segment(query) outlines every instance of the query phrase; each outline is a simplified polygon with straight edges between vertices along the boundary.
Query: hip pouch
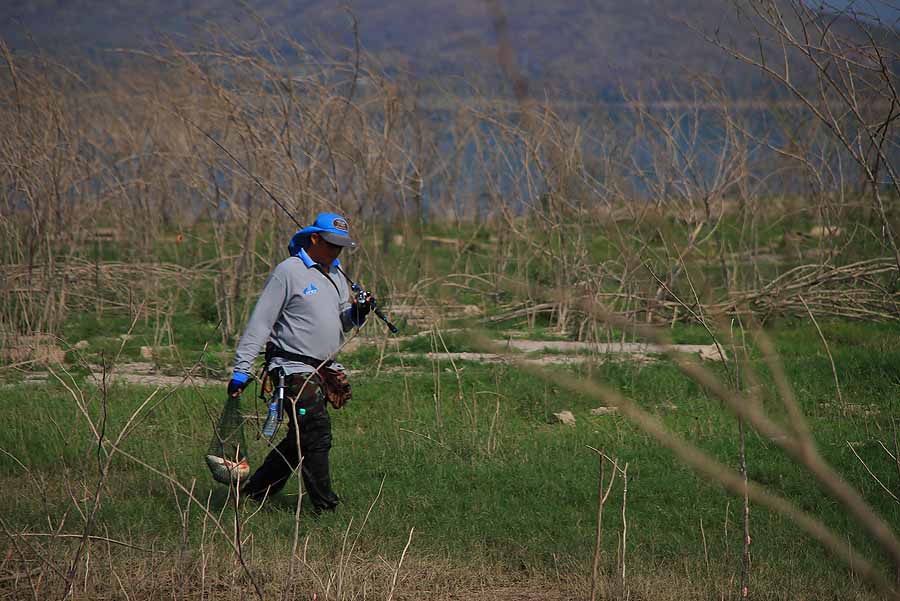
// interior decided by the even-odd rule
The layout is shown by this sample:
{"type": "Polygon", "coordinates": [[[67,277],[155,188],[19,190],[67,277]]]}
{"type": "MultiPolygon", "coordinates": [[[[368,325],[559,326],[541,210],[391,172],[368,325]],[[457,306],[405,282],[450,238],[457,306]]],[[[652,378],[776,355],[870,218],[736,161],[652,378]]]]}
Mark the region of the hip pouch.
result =
{"type": "Polygon", "coordinates": [[[328,367],[323,367],[319,371],[323,381],[323,387],[327,401],[336,409],[342,408],[352,397],[352,389],[345,372],[328,367]]]}

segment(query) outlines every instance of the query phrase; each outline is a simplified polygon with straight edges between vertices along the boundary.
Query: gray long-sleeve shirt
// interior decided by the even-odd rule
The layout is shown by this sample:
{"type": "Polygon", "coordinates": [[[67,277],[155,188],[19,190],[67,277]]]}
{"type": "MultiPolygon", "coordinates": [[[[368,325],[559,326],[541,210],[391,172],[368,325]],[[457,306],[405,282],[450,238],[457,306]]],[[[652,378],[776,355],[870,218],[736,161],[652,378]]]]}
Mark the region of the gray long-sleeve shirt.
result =
{"type": "MultiPolygon", "coordinates": [[[[330,268],[327,276],[302,249],[297,256],[293,256],[278,264],[269,277],[258,300],[236,351],[234,371],[246,374],[251,374],[253,361],[269,340],[285,351],[321,359],[333,359],[343,342],[345,333],[353,327],[346,310],[351,306],[348,282],[337,270],[337,260],[330,268]]],[[[308,365],[275,357],[271,365],[282,367],[287,374],[313,371],[308,365]]]]}

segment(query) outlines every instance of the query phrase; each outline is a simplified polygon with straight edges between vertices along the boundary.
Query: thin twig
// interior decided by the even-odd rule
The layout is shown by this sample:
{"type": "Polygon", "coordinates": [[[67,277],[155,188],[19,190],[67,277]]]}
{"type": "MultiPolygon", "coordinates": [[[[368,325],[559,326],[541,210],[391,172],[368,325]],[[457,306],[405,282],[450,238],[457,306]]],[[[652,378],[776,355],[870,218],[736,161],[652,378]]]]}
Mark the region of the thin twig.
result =
{"type": "Polygon", "coordinates": [[[838,400],[842,407],[846,407],[845,406],[838,377],[834,360],[827,341],[818,323],[806,302],[800,294],[797,298],[801,301],[817,331],[829,359],[830,364],[835,384],[838,400]]]}
{"type": "Polygon", "coordinates": [[[900,499],[889,489],[881,481],[872,471],[866,463],[856,451],[852,443],[848,441],[847,442],[848,447],[869,474],[889,496],[899,503],[900,503],[900,499]]]}
{"type": "Polygon", "coordinates": [[[400,570],[405,557],[410,546],[413,536],[414,528],[413,526],[410,530],[408,539],[402,553],[395,570],[393,572],[392,579],[387,601],[392,601],[394,594],[400,570]]]}

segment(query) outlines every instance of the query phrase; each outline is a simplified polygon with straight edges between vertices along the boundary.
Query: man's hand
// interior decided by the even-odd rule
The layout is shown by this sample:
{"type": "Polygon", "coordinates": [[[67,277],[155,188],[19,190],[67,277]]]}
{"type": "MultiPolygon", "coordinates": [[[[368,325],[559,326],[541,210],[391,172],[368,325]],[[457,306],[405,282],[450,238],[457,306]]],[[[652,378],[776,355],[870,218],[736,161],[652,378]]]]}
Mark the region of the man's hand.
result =
{"type": "Polygon", "coordinates": [[[367,316],[376,305],[375,297],[370,293],[366,293],[365,299],[364,303],[354,299],[354,303],[351,309],[351,314],[353,322],[358,326],[360,326],[364,323],[367,316]]]}
{"type": "Polygon", "coordinates": [[[247,374],[235,371],[228,385],[227,393],[229,397],[236,397],[240,396],[249,381],[250,376],[247,374]]]}

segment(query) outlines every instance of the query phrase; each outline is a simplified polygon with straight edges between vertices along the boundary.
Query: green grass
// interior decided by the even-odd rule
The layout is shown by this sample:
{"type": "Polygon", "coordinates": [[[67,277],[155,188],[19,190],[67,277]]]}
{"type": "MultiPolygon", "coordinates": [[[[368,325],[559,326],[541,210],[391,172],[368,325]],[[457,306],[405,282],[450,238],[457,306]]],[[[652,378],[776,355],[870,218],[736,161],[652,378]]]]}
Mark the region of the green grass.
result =
{"type": "MultiPolygon", "coordinates": [[[[334,415],[333,480],[345,502],[338,513],[300,522],[310,556],[333,562],[348,531],[359,536],[359,553],[370,562],[399,557],[412,527],[416,533],[411,553],[420,565],[448,565],[464,572],[498,572],[533,582],[573,582],[583,598],[593,550],[598,460],[593,446],[628,464],[628,564],[635,593],[659,574],[672,575],[666,585],[703,598],[735,593],[741,548],[740,501],[690,472],[657,442],[618,415],[590,416],[598,401],[567,392],[562,381],[588,376],[616,387],[664,422],[668,427],[727,465],[737,466],[737,420],[667,360],[644,365],[614,363],[555,369],[553,382],[505,365],[458,363],[458,377],[449,364],[397,357],[369,346],[341,359],[356,373],[353,404],[334,415]],[[552,413],[571,409],[579,422],[573,429],[553,423],[552,413]],[[383,479],[384,488],[364,529],[361,525],[383,479]]],[[[152,359],[167,374],[199,361],[203,376],[222,379],[223,387],[159,392],[122,448],[178,478],[228,524],[231,513],[226,489],[213,483],[202,461],[221,402],[234,340],[222,343],[216,293],[210,279],[200,279],[177,297],[170,321],[163,327],[149,315],[133,323],[124,315],[75,313],[66,321],[61,335],[70,344],[87,339],[89,348],[66,355],[94,420],[107,416],[106,437],[115,437],[130,414],[154,390],[114,384],[104,402],[81,364],[140,360],[140,346],[175,344],[152,359]]],[[[830,321],[821,323],[836,365],[844,403],[838,403],[830,362],[816,330],[806,321],[781,320],[769,326],[799,401],[810,420],[822,453],[896,528],[900,525],[897,505],[863,469],[847,441],[891,491],[900,486],[895,466],[878,442],[893,450],[893,426],[900,389],[900,326],[830,321]]],[[[0,447],[25,464],[27,473],[5,452],[0,458],[6,486],[17,491],[3,500],[4,522],[12,531],[43,532],[65,519],[65,532],[80,532],[96,486],[99,454],[85,419],[64,386],[27,384],[6,372],[0,447]]],[[[441,290],[441,278],[448,273],[487,274],[501,269],[514,280],[556,288],[560,283],[554,259],[532,253],[523,240],[511,241],[511,260],[501,265],[492,249],[480,244],[466,250],[422,240],[414,232],[403,246],[390,246],[389,264],[356,274],[378,290],[386,273],[410,281],[434,281],[421,292],[448,293],[448,301],[481,305],[492,315],[502,305],[524,300],[517,291],[495,290],[473,279],[470,288],[441,290]]],[[[864,592],[850,572],[784,518],[753,505],[751,515],[754,590],[760,598],[780,598],[785,588],[816,598],[844,598],[864,592]]],[[[93,532],[174,553],[183,534],[178,510],[187,502],[166,480],[119,455],[104,489],[93,532]]],[[[858,525],[770,440],[751,431],[746,438],[749,475],[828,524],[842,539],[884,562],[858,525]]],[[[296,492],[294,483],[246,524],[256,553],[267,556],[290,547],[296,492]]],[[[580,232],[534,230],[533,243],[572,256],[577,234],[585,234],[589,262],[619,261],[620,242],[607,227],[582,224],[580,232]]],[[[190,267],[216,257],[211,229],[201,224],[176,245],[173,232],[157,241],[156,259],[190,267]]],[[[667,218],[643,224],[644,253],[659,274],[672,267],[665,248],[684,243],[684,228],[667,218]]],[[[720,286],[716,241],[711,237],[686,261],[695,285],[703,297],[720,286]]],[[[610,579],[616,567],[623,506],[620,479],[604,512],[603,569],[610,579]]],[[[468,333],[448,331],[441,341],[425,335],[400,343],[401,352],[479,351],[468,333]]],[[[268,270],[269,239],[259,237],[253,272],[233,316],[252,302],[268,270]]],[[[669,332],[674,343],[709,344],[709,333],[700,326],[679,324],[669,332]]],[[[193,506],[188,551],[196,555],[206,542],[200,508],[193,506]]],[[[543,313],[527,337],[547,340],[569,338],[543,313]]],[[[470,240],[475,228],[427,225],[420,234],[470,240]]],[[[783,229],[805,229],[808,222],[799,221],[763,229],[761,244],[778,246],[783,229]]],[[[739,247],[740,223],[729,215],[721,225],[724,245],[739,247]]],[[[767,391],[775,390],[769,370],[756,350],[753,360],[767,391]]],[[[122,260],[128,251],[111,244],[101,248],[104,260],[122,260]]],[[[267,451],[262,441],[252,440],[252,462],[257,465],[267,451]]],[[[789,261],[761,266],[767,278],[790,267],[789,261]]],[[[781,421],[785,413],[771,392],[765,406],[781,421]]],[[[517,322],[491,325],[492,334],[502,340],[517,322]]],[[[228,237],[228,252],[238,255],[237,238],[228,237]]],[[[252,395],[245,395],[245,412],[255,412],[252,395]]],[[[239,510],[246,519],[257,507],[247,504],[239,510]]],[[[615,289],[616,282],[597,282],[598,289],[615,289]]],[[[65,557],[70,546],[54,550],[65,557]]]]}
{"type": "MultiPolygon", "coordinates": [[[[343,358],[356,371],[354,401],[343,411],[333,412],[335,441],[332,459],[335,487],[345,500],[338,513],[300,522],[312,556],[332,556],[348,528],[356,533],[383,480],[384,488],[358,543],[363,555],[398,557],[413,526],[416,534],[413,552],[419,558],[441,558],[461,567],[493,566],[508,573],[548,578],[559,571],[581,580],[589,573],[595,525],[598,458],[589,447],[603,449],[628,467],[628,551],[632,574],[689,563],[698,582],[706,572],[701,522],[710,562],[710,583],[738,571],[741,545],[740,501],[683,467],[657,442],[618,415],[590,416],[598,401],[564,391],[558,380],[586,375],[619,388],[672,429],[727,465],[737,466],[737,421],[720,404],[666,361],[643,366],[613,363],[557,371],[552,383],[509,366],[460,363],[459,380],[447,362],[438,365],[439,380],[434,379],[432,362],[415,360],[404,372],[389,354],[376,377],[377,355],[368,350],[343,358]],[[579,421],[574,429],[552,423],[552,412],[571,409],[579,421]]],[[[836,363],[846,403],[858,410],[844,411],[836,401],[830,365],[814,328],[788,323],[772,332],[822,453],[894,527],[900,526],[900,508],[865,471],[847,445],[848,440],[890,491],[900,486],[895,465],[878,443],[890,448],[900,386],[900,353],[895,344],[899,328],[834,322],[822,324],[836,363]]],[[[96,445],[70,394],[59,383],[42,386],[18,384],[4,389],[0,446],[27,466],[27,474],[5,453],[0,456],[0,467],[19,492],[3,497],[4,522],[14,531],[42,531],[68,514],[66,531],[79,532],[75,507],[88,512],[99,466],[96,445]]],[[[228,513],[226,490],[212,482],[202,462],[223,390],[204,388],[158,395],[122,448],[178,478],[201,499],[211,498],[213,510],[228,513]]],[[[848,570],[784,518],[754,505],[750,517],[757,591],[774,591],[785,578],[825,599],[858,591],[848,570]]],[[[114,462],[94,531],[137,544],[175,550],[182,536],[176,497],[166,480],[119,456],[114,462]]],[[[873,544],[842,507],[822,492],[813,479],[765,438],[751,431],[746,438],[749,475],[833,527],[840,537],[871,556],[880,557],[873,544]]],[[[290,545],[296,487],[292,484],[246,526],[261,554],[290,545]]],[[[114,385],[108,392],[106,436],[115,437],[131,413],[153,390],[141,387],[114,385]]],[[[622,524],[621,479],[610,497],[604,516],[604,567],[613,571],[622,524]]],[[[105,412],[98,388],[81,382],[94,421],[105,412]]],[[[252,441],[251,458],[257,465],[266,451],[262,441],[252,441]]],[[[190,544],[198,545],[203,535],[198,527],[189,531],[190,544]]],[[[450,338],[451,350],[466,350],[463,338],[450,338]]],[[[252,395],[246,394],[245,412],[254,412],[252,395]]],[[[201,520],[200,509],[192,508],[194,525],[201,520]]],[[[241,510],[246,517],[257,507],[245,504],[241,510]]]]}

